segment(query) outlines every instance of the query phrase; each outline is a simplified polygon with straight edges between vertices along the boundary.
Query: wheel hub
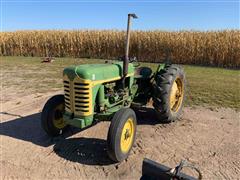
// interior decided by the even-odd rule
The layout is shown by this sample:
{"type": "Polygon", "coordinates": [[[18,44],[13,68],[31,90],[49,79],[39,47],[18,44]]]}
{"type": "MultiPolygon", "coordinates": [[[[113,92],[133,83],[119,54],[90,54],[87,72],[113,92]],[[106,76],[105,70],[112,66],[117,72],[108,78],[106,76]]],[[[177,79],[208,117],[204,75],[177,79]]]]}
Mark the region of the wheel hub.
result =
{"type": "Polygon", "coordinates": [[[125,136],[125,140],[127,140],[130,136],[129,129],[126,129],[125,136]]]}
{"type": "Polygon", "coordinates": [[[62,115],[63,117],[62,113],[64,109],[63,105],[60,105],[56,107],[54,111],[53,125],[57,128],[59,129],[63,129],[66,125],[66,123],[64,121],[62,115]]]}
{"type": "Polygon", "coordinates": [[[129,118],[124,125],[123,130],[122,128],[121,140],[120,144],[122,152],[127,153],[129,150],[132,144],[134,133],[134,124],[132,119],[130,118],[129,118]]]}
{"type": "Polygon", "coordinates": [[[181,79],[180,78],[176,78],[176,79],[173,84],[171,89],[170,98],[170,105],[171,111],[176,112],[178,111],[181,106],[183,97],[183,83],[181,79]]]}

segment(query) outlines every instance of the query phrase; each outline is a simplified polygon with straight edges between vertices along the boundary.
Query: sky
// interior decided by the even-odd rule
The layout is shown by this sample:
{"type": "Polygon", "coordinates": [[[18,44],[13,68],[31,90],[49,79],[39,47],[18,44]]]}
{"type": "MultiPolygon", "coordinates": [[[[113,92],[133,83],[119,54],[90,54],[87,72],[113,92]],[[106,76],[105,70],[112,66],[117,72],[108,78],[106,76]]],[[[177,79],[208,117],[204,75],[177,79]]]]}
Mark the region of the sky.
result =
{"type": "Polygon", "coordinates": [[[29,30],[56,29],[72,30],[75,29],[118,29],[122,30],[126,29],[127,13],[136,13],[139,17],[138,19],[134,20],[132,28],[138,30],[167,30],[171,31],[186,30],[199,30],[203,31],[212,30],[235,29],[240,29],[240,19],[239,14],[240,4],[239,0],[169,0],[138,0],[140,1],[133,0],[129,1],[125,0],[103,0],[68,0],[70,1],[64,0],[23,0],[0,0],[1,7],[0,11],[1,21],[1,31],[29,30]]]}

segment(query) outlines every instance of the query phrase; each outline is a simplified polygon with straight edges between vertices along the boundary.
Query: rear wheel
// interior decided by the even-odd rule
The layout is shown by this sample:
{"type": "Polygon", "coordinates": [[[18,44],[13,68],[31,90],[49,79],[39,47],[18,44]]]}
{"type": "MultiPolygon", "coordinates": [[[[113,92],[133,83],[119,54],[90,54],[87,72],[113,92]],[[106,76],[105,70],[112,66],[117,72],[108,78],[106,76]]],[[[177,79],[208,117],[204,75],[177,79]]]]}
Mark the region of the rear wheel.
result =
{"type": "Polygon", "coordinates": [[[179,118],[182,112],[183,104],[185,96],[185,75],[183,70],[181,67],[174,65],[168,65],[156,75],[154,85],[153,101],[153,105],[158,115],[159,119],[163,122],[168,123],[174,121],[179,118]]]}
{"type": "Polygon", "coordinates": [[[108,141],[108,152],[109,156],[113,161],[118,162],[122,161],[127,158],[131,150],[135,140],[136,132],[136,126],[137,124],[135,112],[132,109],[128,108],[124,108],[115,113],[115,114],[111,121],[111,124],[109,129],[107,143],[108,141]]]}
{"type": "Polygon", "coordinates": [[[55,95],[48,100],[44,107],[42,111],[41,118],[41,122],[43,130],[49,135],[51,136],[55,136],[59,135],[66,129],[67,125],[64,121],[63,119],[64,107],[64,96],[62,95],[55,95]]]}

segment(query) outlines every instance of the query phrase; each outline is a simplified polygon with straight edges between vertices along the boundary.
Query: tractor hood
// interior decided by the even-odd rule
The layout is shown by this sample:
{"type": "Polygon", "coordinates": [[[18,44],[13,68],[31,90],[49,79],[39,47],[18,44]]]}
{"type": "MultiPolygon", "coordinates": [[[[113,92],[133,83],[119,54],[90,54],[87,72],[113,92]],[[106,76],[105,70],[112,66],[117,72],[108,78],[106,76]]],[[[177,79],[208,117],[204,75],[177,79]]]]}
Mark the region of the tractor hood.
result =
{"type": "MultiPolygon", "coordinates": [[[[106,80],[110,79],[119,78],[122,76],[122,72],[123,64],[122,62],[118,62],[116,63],[95,64],[87,64],[76,66],[71,66],[64,69],[63,74],[68,76],[69,79],[72,80],[77,76],[78,76],[83,79],[87,79],[93,81],[102,80],[106,80]]],[[[128,74],[133,74],[134,72],[134,68],[133,64],[129,63],[128,74]]]]}

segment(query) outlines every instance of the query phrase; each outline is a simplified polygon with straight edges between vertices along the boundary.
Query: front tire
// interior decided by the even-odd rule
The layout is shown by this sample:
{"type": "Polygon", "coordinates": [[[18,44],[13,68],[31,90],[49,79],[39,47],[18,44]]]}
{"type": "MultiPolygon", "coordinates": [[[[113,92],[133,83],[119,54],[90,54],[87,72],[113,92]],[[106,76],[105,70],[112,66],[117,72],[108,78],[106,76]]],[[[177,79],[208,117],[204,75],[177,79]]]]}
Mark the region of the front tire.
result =
{"type": "Polygon", "coordinates": [[[135,141],[136,131],[137,122],[135,113],[132,109],[128,108],[124,108],[115,113],[115,114],[111,121],[111,124],[108,133],[107,144],[108,142],[108,152],[109,156],[112,160],[116,162],[120,162],[126,159],[128,156],[130,152],[135,141]]]}
{"type": "Polygon", "coordinates": [[[181,116],[182,112],[183,104],[185,97],[185,74],[182,68],[178,66],[174,65],[167,65],[164,69],[157,73],[154,81],[153,88],[154,92],[153,93],[153,105],[157,113],[159,120],[164,123],[169,123],[176,120],[181,116]]]}
{"type": "Polygon", "coordinates": [[[64,95],[56,95],[52,97],[51,97],[44,106],[41,116],[41,124],[44,131],[50,136],[57,136],[61,134],[66,129],[67,125],[64,121],[63,118],[64,108],[64,95]]]}

